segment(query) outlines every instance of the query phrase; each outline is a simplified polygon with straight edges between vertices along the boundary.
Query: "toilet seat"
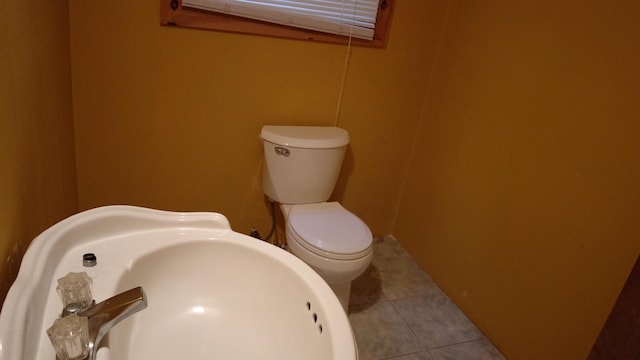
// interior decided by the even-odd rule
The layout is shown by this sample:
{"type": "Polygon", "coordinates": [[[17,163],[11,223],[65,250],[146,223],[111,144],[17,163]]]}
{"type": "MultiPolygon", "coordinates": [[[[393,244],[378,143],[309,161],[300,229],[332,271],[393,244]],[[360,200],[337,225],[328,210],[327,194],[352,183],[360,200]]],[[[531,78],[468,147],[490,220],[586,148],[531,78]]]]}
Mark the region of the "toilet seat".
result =
{"type": "Polygon", "coordinates": [[[367,225],[355,215],[344,208],[337,202],[327,202],[323,203],[292,205],[287,220],[287,227],[296,242],[314,254],[324,257],[337,260],[351,260],[361,258],[371,253],[372,235],[367,225]]]}

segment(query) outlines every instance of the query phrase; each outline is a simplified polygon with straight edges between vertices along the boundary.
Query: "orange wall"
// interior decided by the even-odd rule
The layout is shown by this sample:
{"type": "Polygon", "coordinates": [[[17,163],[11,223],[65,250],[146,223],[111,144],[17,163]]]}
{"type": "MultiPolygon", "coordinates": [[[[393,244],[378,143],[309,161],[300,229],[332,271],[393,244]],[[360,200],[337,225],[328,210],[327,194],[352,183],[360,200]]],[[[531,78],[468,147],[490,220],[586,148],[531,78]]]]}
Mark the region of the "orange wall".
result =
{"type": "Polygon", "coordinates": [[[549,2],[531,1],[452,1],[441,48],[416,137],[416,146],[393,233],[399,240],[467,314],[476,322],[510,359],[585,359],[640,250],[640,45],[640,1],[603,2],[594,0],[549,2]]]}
{"type": "MultiPolygon", "coordinates": [[[[234,229],[247,233],[254,225],[266,234],[271,224],[261,187],[262,145],[258,137],[262,124],[301,124],[334,125],[347,51],[346,46],[314,43],[226,33],[163,27],[159,26],[159,0],[99,1],[70,0],[74,106],[80,207],[84,209],[110,203],[124,203],[174,210],[219,211],[228,217],[234,229]]],[[[376,234],[390,234],[399,195],[400,175],[406,167],[410,145],[406,140],[413,133],[421,108],[442,25],[444,7],[437,1],[400,2],[396,9],[388,49],[353,48],[344,83],[344,92],[338,124],[352,134],[352,141],[336,197],[368,223],[376,234]]]]}
{"type": "Polygon", "coordinates": [[[4,299],[7,291],[17,273],[21,258],[30,241],[48,226],[77,211],[69,57],[68,9],[67,1],[36,2],[32,1],[12,1],[0,0],[0,128],[0,264],[0,304],[4,299]]]}
{"type": "MultiPolygon", "coordinates": [[[[345,89],[338,124],[351,132],[352,142],[335,196],[369,224],[376,235],[393,233],[435,279],[511,359],[580,359],[586,356],[639,250],[639,128],[638,7],[631,1],[602,4],[595,1],[546,4],[527,2],[398,1],[387,50],[354,48],[343,80],[346,47],[232,34],[160,27],[158,0],[95,2],[70,0],[70,16],[74,129],[70,124],[67,40],[63,5],[49,5],[55,12],[36,22],[44,27],[20,27],[3,18],[0,45],[26,55],[27,62],[1,57],[2,159],[8,170],[0,186],[9,196],[0,208],[9,225],[2,228],[3,260],[45,226],[74,207],[71,133],[75,131],[79,207],[83,209],[117,202],[175,210],[211,210],[225,213],[236,230],[246,232],[253,226],[267,230],[270,221],[261,191],[261,146],[257,137],[262,124],[334,124],[341,85],[345,89]],[[41,84],[63,90],[43,96],[41,84]]],[[[3,12],[25,21],[37,19],[36,12],[1,0],[3,12]]]]}

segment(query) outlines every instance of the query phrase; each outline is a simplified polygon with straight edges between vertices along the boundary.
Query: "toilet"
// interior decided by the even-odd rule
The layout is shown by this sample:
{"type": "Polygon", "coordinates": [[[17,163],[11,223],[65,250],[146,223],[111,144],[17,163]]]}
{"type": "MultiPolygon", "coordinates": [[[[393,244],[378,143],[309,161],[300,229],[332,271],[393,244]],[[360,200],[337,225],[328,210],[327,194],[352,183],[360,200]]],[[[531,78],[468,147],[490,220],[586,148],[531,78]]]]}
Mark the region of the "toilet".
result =
{"type": "Polygon", "coordinates": [[[328,202],[339,176],[346,148],[349,142],[349,136],[346,130],[336,127],[306,126],[278,126],[266,125],[260,130],[264,146],[265,163],[263,167],[263,191],[270,200],[279,203],[285,218],[285,232],[288,250],[315,270],[331,287],[347,313],[352,281],[364,272],[370,263],[373,255],[371,231],[364,222],[337,202],[328,202]]]}

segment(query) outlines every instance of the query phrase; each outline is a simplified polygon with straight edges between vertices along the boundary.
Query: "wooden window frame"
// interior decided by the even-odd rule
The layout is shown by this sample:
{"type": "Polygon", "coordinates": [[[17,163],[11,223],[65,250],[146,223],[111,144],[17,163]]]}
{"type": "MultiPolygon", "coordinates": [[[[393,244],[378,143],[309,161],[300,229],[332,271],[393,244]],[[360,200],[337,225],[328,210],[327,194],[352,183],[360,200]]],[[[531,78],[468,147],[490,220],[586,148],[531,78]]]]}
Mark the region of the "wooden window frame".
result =
{"type": "MultiPolygon", "coordinates": [[[[349,37],[296,28],[213,12],[186,7],[182,7],[182,0],[160,0],[160,21],[161,25],[240,33],[284,38],[340,44],[349,44],[349,37]]],[[[395,0],[380,0],[373,41],[355,38],[351,38],[351,45],[381,48],[385,48],[387,43],[395,0]]]]}

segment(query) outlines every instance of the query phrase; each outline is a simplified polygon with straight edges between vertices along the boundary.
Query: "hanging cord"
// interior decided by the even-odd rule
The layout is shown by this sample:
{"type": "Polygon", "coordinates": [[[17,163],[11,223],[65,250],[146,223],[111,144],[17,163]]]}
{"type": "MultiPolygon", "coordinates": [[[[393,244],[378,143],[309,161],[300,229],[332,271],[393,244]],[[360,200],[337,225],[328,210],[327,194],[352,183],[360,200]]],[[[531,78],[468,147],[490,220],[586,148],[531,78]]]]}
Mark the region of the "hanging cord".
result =
{"type": "MultiPolygon", "coordinates": [[[[341,82],[337,104],[337,106],[334,126],[338,126],[340,115],[341,107],[346,79],[346,77],[350,60],[351,52],[351,44],[352,40],[353,26],[349,26],[349,33],[346,53],[341,82]]],[[[343,2],[343,9],[344,7],[344,0],[343,2]]],[[[356,4],[357,7],[357,1],[356,4]]],[[[354,15],[355,18],[355,12],[354,15]]]]}
{"type": "Polygon", "coordinates": [[[336,113],[335,122],[335,126],[337,127],[339,122],[341,107],[344,91],[349,62],[350,62],[351,47],[351,43],[352,37],[350,33],[348,40],[347,49],[345,59],[341,83],[339,91],[336,113]]]}

